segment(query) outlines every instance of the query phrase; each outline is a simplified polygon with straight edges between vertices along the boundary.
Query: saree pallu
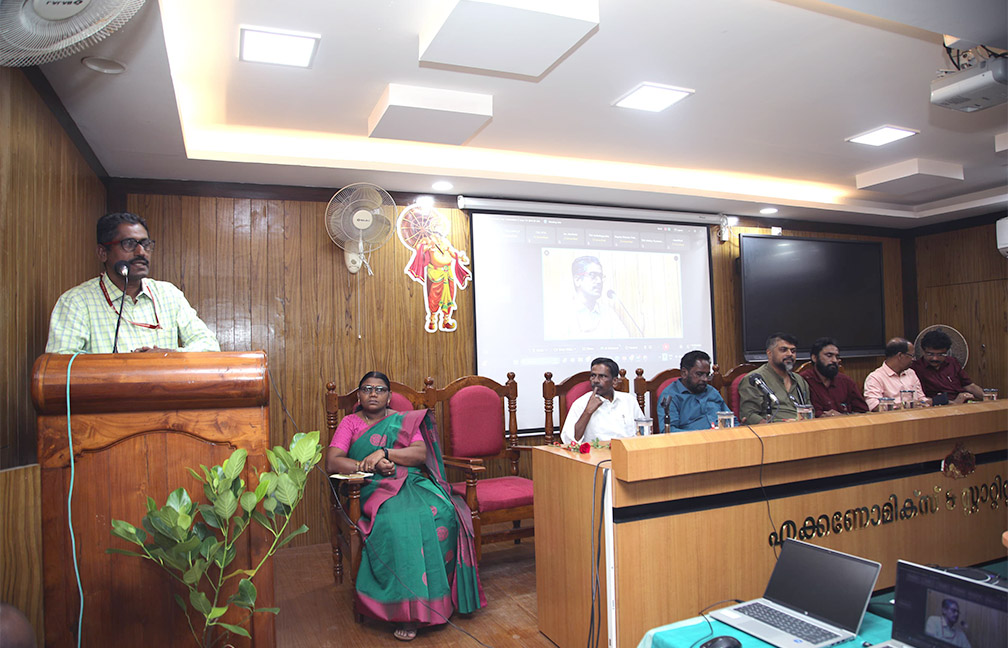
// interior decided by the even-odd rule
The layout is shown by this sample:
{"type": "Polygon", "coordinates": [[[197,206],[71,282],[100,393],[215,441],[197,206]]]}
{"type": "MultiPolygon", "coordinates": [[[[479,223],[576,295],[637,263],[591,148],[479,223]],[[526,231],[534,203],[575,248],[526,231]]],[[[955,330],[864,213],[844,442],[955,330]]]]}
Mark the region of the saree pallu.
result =
{"type": "Polygon", "coordinates": [[[396,474],[386,477],[376,474],[361,488],[362,515],[358,524],[365,541],[356,582],[356,610],[371,617],[392,622],[417,622],[420,626],[444,624],[455,610],[468,614],[485,605],[476,563],[471,514],[461,497],[450,495],[431,413],[425,410],[390,415],[366,429],[350,448],[347,456],[358,461],[381,448],[405,448],[419,429],[426,445],[426,467],[429,477],[418,467],[396,466],[396,474]]]}

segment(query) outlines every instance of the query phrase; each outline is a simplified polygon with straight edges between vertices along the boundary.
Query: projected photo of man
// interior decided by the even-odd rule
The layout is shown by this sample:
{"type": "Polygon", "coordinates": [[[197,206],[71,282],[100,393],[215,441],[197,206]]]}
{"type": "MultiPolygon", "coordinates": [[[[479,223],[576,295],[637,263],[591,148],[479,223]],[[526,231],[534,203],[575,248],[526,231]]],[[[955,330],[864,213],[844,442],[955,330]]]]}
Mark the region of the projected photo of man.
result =
{"type": "Polygon", "coordinates": [[[576,257],[571,266],[573,288],[574,292],[571,307],[562,317],[562,331],[558,331],[560,337],[571,339],[608,338],[624,338],[629,336],[629,332],[609,303],[604,297],[606,282],[601,262],[597,257],[589,255],[576,257]]]}

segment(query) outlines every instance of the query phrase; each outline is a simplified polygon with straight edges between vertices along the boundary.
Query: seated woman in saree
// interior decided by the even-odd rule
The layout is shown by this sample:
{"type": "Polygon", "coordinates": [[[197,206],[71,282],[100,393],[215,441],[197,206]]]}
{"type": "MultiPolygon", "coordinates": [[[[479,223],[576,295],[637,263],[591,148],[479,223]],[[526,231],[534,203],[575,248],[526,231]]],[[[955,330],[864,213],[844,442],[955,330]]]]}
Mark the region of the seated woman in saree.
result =
{"type": "Polygon", "coordinates": [[[330,473],[374,472],[361,491],[361,517],[357,525],[365,542],[356,581],[355,607],[358,613],[396,624],[395,637],[406,642],[415,638],[418,627],[445,624],[453,612],[470,613],[485,605],[476,563],[471,514],[462,497],[450,495],[432,414],[428,411],[397,412],[389,408],[390,382],[385,374],[372,371],[361,379],[358,389],[359,409],[341,420],[327,453],[327,468],[330,473]]]}

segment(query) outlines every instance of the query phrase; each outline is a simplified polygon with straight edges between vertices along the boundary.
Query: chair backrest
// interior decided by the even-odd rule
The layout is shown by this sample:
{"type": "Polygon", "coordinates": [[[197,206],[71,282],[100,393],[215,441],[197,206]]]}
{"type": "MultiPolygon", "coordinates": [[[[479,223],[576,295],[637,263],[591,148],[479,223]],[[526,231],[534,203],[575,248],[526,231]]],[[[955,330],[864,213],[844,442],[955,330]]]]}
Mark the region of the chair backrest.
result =
{"type": "Polygon", "coordinates": [[[444,455],[456,457],[483,458],[499,457],[509,448],[517,445],[517,417],[516,413],[517,385],[514,379],[514,372],[508,372],[507,382],[503,385],[489,378],[478,376],[466,376],[458,379],[440,389],[427,389],[427,406],[435,410],[440,405],[440,418],[444,455]],[[507,424],[505,428],[505,401],[507,424]]]}
{"type": "Polygon", "coordinates": [[[743,363],[731,369],[728,373],[723,376],[722,383],[727,389],[727,394],[722,387],[722,396],[726,402],[739,419],[739,409],[740,401],[738,391],[738,387],[744,377],[749,373],[755,370],[759,366],[751,363],[743,363]]]}
{"type": "Polygon", "coordinates": [[[800,373],[808,368],[813,366],[813,362],[810,360],[803,363],[794,370],[794,373],[800,373]]]}
{"type": "MultiPolygon", "coordinates": [[[[545,419],[544,426],[547,445],[553,442],[553,433],[558,429],[562,429],[571,405],[578,398],[591,390],[591,386],[589,381],[590,371],[584,371],[576,373],[557,384],[552,381],[553,373],[548,371],[544,375],[543,391],[545,419]],[[559,424],[554,426],[554,399],[558,399],[558,412],[559,424]]],[[[614,382],[614,389],[624,392],[629,392],[629,381],[626,377],[626,369],[620,368],[618,377],[614,382]]]]}
{"type": "Polygon", "coordinates": [[[642,368],[637,368],[634,383],[634,391],[642,411],[652,419],[653,430],[655,434],[660,433],[661,427],[657,414],[658,397],[671,383],[680,378],[681,372],[678,368],[663,370],[650,379],[644,379],[642,368]],[[646,403],[649,406],[645,409],[646,403]],[[647,396],[647,403],[645,401],[647,396]]]}
{"type": "MultiPolygon", "coordinates": [[[[329,439],[333,436],[341,418],[355,411],[358,405],[357,388],[343,395],[336,394],[336,384],[330,381],[326,386],[325,406],[326,414],[326,424],[329,431],[329,439]]],[[[425,391],[417,391],[407,386],[391,380],[390,408],[399,411],[406,411],[416,409],[423,409],[427,407],[427,390],[433,388],[433,379],[429,376],[425,381],[425,391]]]]}

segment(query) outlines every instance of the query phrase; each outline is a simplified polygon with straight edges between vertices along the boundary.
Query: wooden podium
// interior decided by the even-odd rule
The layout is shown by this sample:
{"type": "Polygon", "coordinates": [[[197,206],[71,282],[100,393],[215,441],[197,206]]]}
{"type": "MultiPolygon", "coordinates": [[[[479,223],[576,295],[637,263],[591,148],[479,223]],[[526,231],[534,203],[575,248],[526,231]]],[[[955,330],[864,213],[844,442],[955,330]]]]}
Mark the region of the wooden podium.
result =
{"type": "Polygon", "coordinates": [[[598,538],[598,523],[603,520],[600,572],[601,646],[633,648],[650,628],[697,616],[703,609],[725,599],[749,599],[761,596],[775,561],[774,542],[789,536],[881,562],[878,589],[894,585],[896,559],[964,566],[1005,558],[1000,538],[1005,529],[1008,500],[1008,402],[998,401],[952,406],[623,439],[612,442],[612,449],[577,455],[556,447],[533,448],[538,628],[561,648],[587,644],[591,598],[592,537],[598,538]],[[959,443],[976,457],[976,470],[962,479],[944,475],[940,465],[959,443]]]}
{"type": "MultiPolygon", "coordinates": [[[[270,469],[265,453],[269,442],[268,384],[265,352],[242,353],[191,353],[173,352],[77,355],[69,374],[74,465],[72,520],[84,599],[82,635],[84,646],[193,646],[193,638],[173,594],[186,591],[156,564],[138,558],[104,553],[108,546],[134,550],[134,546],[110,534],[112,518],[138,525],[146,510],[146,496],[152,496],[160,508],[171,490],[184,486],[195,502],[204,501],[201,484],[186,469],[222,463],[237,447],[249,451],[243,479],[251,485],[253,469],[261,472],[270,469]]],[[[45,645],[60,648],[76,645],[79,598],[73,564],[67,505],[71,479],[66,410],[69,355],[45,354],[36,360],[31,392],[38,414],[38,459],[41,471],[45,645]]],[[[233,568],[259,561],[268,549],[268,536],[254,523],[243,537],[233,568]]],[[[256,614],[249,629],[253,640],[232,637],[233,645],[258,648],[274,646],[274,615],[256,614]]],[[[257,607],[273,606],[273,563],[268,560],[253,581],[258,589],[257,607]]]]}

